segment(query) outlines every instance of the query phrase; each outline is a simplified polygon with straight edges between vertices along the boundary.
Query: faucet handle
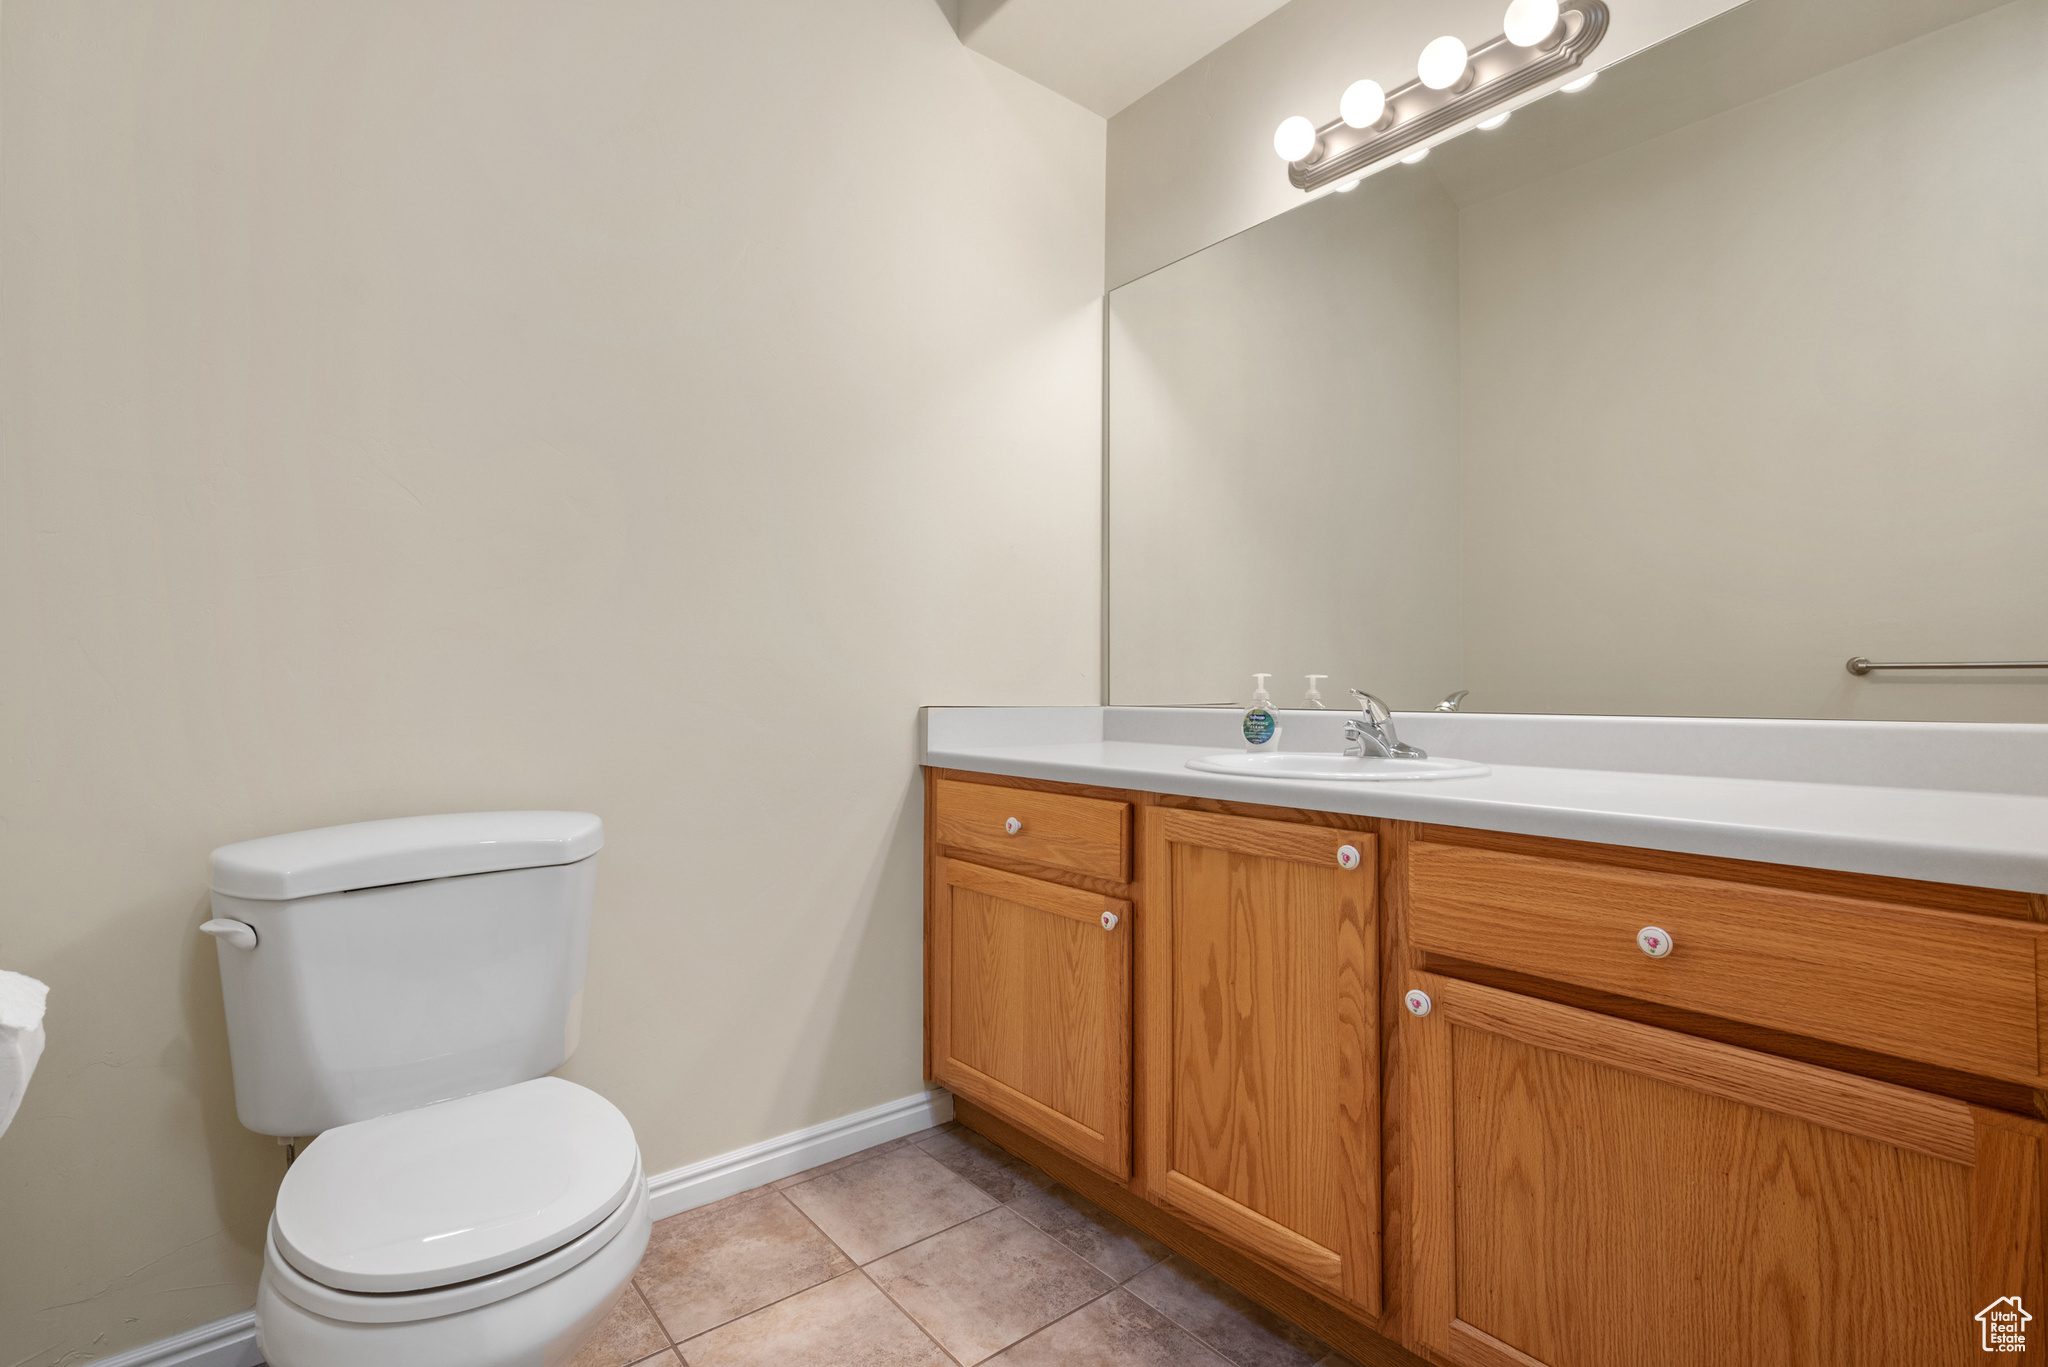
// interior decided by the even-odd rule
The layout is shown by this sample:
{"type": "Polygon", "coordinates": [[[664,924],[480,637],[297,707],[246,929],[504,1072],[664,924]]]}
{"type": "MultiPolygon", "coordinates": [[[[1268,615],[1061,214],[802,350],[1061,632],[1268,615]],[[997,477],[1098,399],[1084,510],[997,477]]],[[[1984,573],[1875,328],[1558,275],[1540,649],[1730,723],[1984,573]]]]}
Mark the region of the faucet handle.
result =
{"type": "Polygon", "coordinates": [[[1390,711],[1383,702],[1370,693],[1355,687],[1349,690],[1358,699],[1363,713],[1375,726],[1383,726],[1390,718],[1390,711]]]}
{"type": "Polygon", "coordinates": [[[1363,690],[1354,688],[1350,690],[1359,701],[1362,711],[1362,719],[1354,724],[1359,734],[1354,738],[1351,728],[1347,728],[1346,737],[1359,739],[1362,749],[1366,744],[1365,733],[1371,733],[1371,740],[1379,746],[1381,753],[1389,757],[1405,759],[1427,759],[1427,752],[1417,747],[1403,743],[1398,738],[1390,711],[1380,699],[1363,690]]]}

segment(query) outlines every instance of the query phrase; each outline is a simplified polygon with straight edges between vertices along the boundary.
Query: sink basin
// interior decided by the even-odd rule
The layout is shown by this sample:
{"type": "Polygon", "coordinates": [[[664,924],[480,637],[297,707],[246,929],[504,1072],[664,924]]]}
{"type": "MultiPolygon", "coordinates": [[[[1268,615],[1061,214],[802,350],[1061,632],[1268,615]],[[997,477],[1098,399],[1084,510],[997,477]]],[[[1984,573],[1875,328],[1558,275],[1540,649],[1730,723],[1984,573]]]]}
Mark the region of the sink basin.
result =
{"type": "Polygon", "coordinates": [[[1279,779],[1368,782],[1412,781],[1483,776],[1491,771],[1483,764],[1447,758],[1414,759],[1379,757],[1357,757],[1324,753],[1262,753],[1242,752],[1210,755],[1188,761],[1186,768],[1204,772],[1279,779]]]}

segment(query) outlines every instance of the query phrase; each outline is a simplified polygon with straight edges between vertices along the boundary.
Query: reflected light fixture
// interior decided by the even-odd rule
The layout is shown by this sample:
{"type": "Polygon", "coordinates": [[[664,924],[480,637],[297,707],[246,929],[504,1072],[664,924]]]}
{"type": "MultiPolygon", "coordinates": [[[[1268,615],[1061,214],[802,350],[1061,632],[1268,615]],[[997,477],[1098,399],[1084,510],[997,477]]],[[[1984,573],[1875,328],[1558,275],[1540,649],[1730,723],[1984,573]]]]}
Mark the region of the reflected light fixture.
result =
{"type": "Polygon", "coordinates": [[[1430,148],[1423,147],[1402,157],[1401,162],[1406,165],[1414,165],[1426,160],[1430,153],[1430,148]]]}
{"type": "Polygon", "coordinates": [[[1446,35],[1433,40],[1423,49],[1417,65],[1418,79],[1428,88],[1439,91],[1462,88],[1470,73],[1469,53],[1463,42],[1455,36],[1446,35]]]}
{"type": "Polygon", "coordinates": [[[1499,114],[1477,123],[1477,128],[1483,131],[1493,131],[1505,125],[1511,117],[1511,111],[1504,111],[1499,114]]]}
{"type": "Polygon", "coordinates": [[[1561,90],[1566,93],[1576,93],[1584,90],[1591,86],[1597,80],[1599,72],[1595,71],[1587,74],[1573,81],[1562,86],[1561,90]]]}
{"type": "Polygon", "coordinates": [[[1361,182],[1360,178],[1353,178],[1338,184],[1335,188],[1336,193],[1344,194],[1356,189],[1361,182]]]}
{"type": "Polygon", "coordinates": [[[1289,181],[1304,192],[1347,186],[1396,159],[1410,165],[1423,159],[1430,141],[1464,128],[1497,129],[1509,120],[1507,107],[1553,89],[1584,90],[1595,76],[1581,70],[1606,36],[1610,20],[1609,0],[1512,0],[1505,9],[1503,34],[1469,49],[1460,38],[1449,34],[1431,41],[1421,52],[1414,79],[1390,90],[1371,80],[1356,80],[1341,94],[1339,117],[1319,126],[1300,116],[1283,122],[1274,138],[1275,151],[1290,164],[1289,181]]]}
{"type": "Polygon", "coordinates": [[[1274,136],[1274,148],[1282,159],[1291,162],[1296,162],[1308,156],[1313,150],[1318,139],[1315,127],[1307,118],[1300,116],[1286,118],[1278,127],[1274,136]]]}

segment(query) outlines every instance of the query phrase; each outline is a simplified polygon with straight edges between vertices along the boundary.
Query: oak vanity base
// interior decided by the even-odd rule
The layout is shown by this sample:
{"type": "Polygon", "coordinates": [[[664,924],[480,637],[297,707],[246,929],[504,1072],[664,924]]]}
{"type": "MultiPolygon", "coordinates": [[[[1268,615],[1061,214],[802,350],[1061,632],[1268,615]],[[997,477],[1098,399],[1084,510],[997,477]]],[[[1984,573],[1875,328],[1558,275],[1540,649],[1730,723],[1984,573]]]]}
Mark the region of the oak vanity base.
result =
{"type": "Polygon", "coordinates": [[[1918,1367],[1978,1360],[1978,1310],[2018,1299],[2037,1326],[2027,1349],[2048,1351],[2048,966],[2048,926],[2033,895],[980,774],[931,771],[926,944],[934,1078],[956,1088],[959,1120],[1365,1364],[1432,1362],[1455,1367],[1716,1367],[1722,1362],[1918,1367]]]}

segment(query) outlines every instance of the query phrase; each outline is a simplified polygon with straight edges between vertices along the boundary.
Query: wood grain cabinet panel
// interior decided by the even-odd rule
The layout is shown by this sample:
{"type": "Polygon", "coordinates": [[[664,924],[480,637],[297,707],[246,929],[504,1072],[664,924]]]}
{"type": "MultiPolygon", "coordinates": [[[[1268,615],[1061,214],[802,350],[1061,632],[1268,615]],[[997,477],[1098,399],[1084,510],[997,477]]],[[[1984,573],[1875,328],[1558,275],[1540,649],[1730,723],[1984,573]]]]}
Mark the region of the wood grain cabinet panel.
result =
{"type": "Polygon", "coordinates": [[[982,853],[1119,883],[1130,880],[1130,808],[1129,803],[1057,792],[939,779],[934,786],[936,844],[956,850],[982,853]]]}
{"type": "Polygon", "coordinates": [[[2048,969],[2048,926],[1829,895],[1423,842],[1411,849],[1412,944],[1419,950],[2001,1079],[2035,1084],[2043,1077],[2043,972],[2048,969]],[[1670,933],[1672,947],[1667,957],[1651,958],[1636,945],[1637,931],[1653,925],[1670,933]]]}
{"type": "Polygon", "coordinates": [[[1131,907],[1124,901],[952,860],[939,865],[932,965],[934,1071],[937,1079],[956,1092],[1115,1176],[1127,1177],[1130,1169],[1131,907]]]}
{"type": "Polygon", "coordinates": [[[1380,1297],[1379,1054],[1374,840],[1364,833],[1154,807],[1145,811],[1145,1184],[1149,1196],[1314,1289],[1377,1313],[1380,1297]]]}
{"type": "MultiPolygon", "coordinates": [[[[1792,1367],[1943,1367],[1983,1360],[1977,1313],[2006,1295],[2043,1314],[2043,1126],[1942,1098],[1461,982],[1420,975],[1436,1004],[1429,1016],[1404,1022],[1415,1062],[1417,1217],[1411,1322],[1429,1348],[1466,1367],[1792,1367]]],[[[2048,1351],[2048,1335],[2035,1334],[2030,1352],[2048,1351]]]]}

